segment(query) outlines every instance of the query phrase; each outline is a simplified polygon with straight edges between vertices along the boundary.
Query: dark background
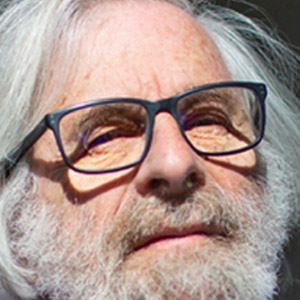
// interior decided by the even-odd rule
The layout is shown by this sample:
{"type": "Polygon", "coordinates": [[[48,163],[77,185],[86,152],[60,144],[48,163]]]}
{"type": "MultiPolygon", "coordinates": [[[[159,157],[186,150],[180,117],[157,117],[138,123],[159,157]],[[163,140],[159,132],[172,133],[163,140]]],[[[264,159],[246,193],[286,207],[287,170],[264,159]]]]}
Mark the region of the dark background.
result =
{"type": "MultiPolygon", "coordinates": [[[[242,4],[238,1],[230,0],[216,0],[216,3],[233,8],[253,18],[261,20],[278,33],[280,37],[290,44],[291,47],[300,55],[300,0],[249,0],[247,1],[259,7],[261,11],[259,13],[255,11],[248,6],[242,4]]],[[[295,234],[291,244],[286,247],[286,252],[291,271],[291,284],[287,292],[281,299],[286,300],[300,300],[300,240],[299,236],[300,228],[295,234]]]]}
{"type": "Polygon", "coordinates": [[[242,12],[247,15],[262,20],[270,26],[279,33],[281,37],[293,45],[298,47],[298,53],[300,53],[300,0],[248,0],[249,3],[251,3],[260,8],[260,13],[255,12],[248,6],[241,4],[242,0],[217,0],[214,2],[228,7],[228,6],[242,12]]]}

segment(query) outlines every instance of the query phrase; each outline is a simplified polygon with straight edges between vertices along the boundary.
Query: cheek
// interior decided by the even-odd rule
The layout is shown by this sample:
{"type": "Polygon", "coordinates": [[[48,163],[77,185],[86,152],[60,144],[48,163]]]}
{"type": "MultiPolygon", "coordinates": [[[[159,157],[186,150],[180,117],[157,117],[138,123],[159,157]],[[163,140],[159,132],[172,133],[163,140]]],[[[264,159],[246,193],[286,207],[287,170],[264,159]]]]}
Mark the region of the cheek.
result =
{"type": "Polygon", "coordinates": [[[96,191],[101,192],[105,192],[105,191],[113,189],[118,186],[125,185],[131,181],[133,176],[133,169],[128,169],[121,171],[114,172],[105,174],[85,174],[81,173],[68,169],[67,173],[66,180],[69,186],[78,193],[85,194],[91,193],[96,191]]]}
{"type": "Polygon", "coordinates": [[[257,186],[244,175],[235,170],[230,169],[222,167],[223,166],[215,166],[211,167],[208,167],[208,171],[213,181],[219,185],[225,192],[232,193],[237,195],[242,193],[244,191],[249,189],[255,191],[259,192],[258,186],[257,186]]]}
{"type": "Polygon", "coordinates": [[[37,187],[36,198],[37,196],[37,201],[40,201],[49,205],[57,207],[64,207],[64,197],[65,199],[63,186],[54,181],[47,179],[49,178],[43,177],[38,177],[36,181],[37,187]]]}
{"type": "Polygon", "coordinates": [[[259,192],[258,186],[251,180],[244,175],[247,174],[254,173],[258,166],[255,152],[252,150],[248,150],[248,151],[234,155],[210,157],[206,161],[206,167],[208,174],[212,177],[214,181],[222,187],[225,191],[232,192],[236,194],[240,193],[244,190],[253,189],[259,192]]]}
{"type": "Polygon", "coordinates": [[[67,185],[66,189],[68,190],[66,194],[71,202],[75,205],[86,206],[88,210],[91,209],[93,214],[96,214],[97,218],[102,221],[109,219],[115,215],[118,211],[120,206],[124,202],[124,198],[128,196],[130,184],[134,175],[134,170],[130,169],[107,174],[97,174],[93,175],[87,174],[82,174],[69,169],[67,172],[67,185]]]}
{"type": "Polygon", "coordinates": [[[111,220],[118,211],[122,203],[127,191],[127,185],[123,185],[105,189],[101,185],[96,187],[95,183],[96,179],[92,180],[82,180],[75,190],[70,183],[64,184],[52,181],[43,177],[41,178],[37,178],[37,195],[35,201],[38,201],[37,205],[44,206],[44,205],[58,217],[62,227],[66,228],[67,232],[77,232],[82,226],[82,224],[87,224],[87,220],[91,220],[97,230],[101,228],[111,220]],[[88,187],[94,186],[94,189],[87,190],[88,187]]]}

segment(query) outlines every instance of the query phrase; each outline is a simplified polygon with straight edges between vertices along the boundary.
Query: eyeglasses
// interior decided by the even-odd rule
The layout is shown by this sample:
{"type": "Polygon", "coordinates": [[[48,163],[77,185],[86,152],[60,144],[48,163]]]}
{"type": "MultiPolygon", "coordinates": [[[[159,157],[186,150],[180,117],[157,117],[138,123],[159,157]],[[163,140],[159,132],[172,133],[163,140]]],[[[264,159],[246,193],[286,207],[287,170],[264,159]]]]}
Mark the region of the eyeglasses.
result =
{"type": "Polygon", "coordinates": [[[263,137],[265,122],[265,100],[267,93],[265,85],[261,83],[243,82],[224,82],[197,87],[163,100],[153,101],[130,98],[103,99],[63,109],[47,114],[41,121],[9,155],[4,162],[4,168],[7,175],[28,150],[48,128],[52,130],[64,161],[68,167],[78,172],[90,174],[98,174],[119,171],[140,164],[146,156],[149,150],[152,138],[155,115],[163,111],[170,113],[176,121],[183,137],[193,150],[198,154],[204,156],[217,156],[234,154],[249,150],[257,145],[263,137]]]}

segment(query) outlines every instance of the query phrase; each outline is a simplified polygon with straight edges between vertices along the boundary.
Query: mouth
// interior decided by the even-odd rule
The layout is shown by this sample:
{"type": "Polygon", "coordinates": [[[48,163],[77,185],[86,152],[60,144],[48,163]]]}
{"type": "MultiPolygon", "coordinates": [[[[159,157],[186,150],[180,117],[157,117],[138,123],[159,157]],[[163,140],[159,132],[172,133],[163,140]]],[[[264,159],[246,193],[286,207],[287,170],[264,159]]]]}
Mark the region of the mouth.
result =
{"type": "Polygon", "coordinates": [[[203,246],[211,242],[212,239],[217,237],[220,238],[226,238],[226,233],[213,225],[202,225],[200,226],[195,226],[183,228],[162,228],[157,232],[151,235],[144,237],[138,241],[134,251],[146,250],[165,251],[171,250],[175,248],[182,247],[186,247],[203,246]]]}

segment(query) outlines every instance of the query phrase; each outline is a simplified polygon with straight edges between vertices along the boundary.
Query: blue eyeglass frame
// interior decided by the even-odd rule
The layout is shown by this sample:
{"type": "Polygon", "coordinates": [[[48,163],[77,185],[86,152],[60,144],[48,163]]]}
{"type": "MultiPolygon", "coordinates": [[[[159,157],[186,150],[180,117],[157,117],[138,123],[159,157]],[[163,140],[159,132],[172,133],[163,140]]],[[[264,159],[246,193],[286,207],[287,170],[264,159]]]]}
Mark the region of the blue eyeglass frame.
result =
{"type": "Polygon", "coordinates": [[[159,112],[164,111],[168,112],[173,116],[177,123],[183,137],[190,146],[198,155],[207,156],[216,156],[236,154],[246,151],[258,145],[262,139],[264,134],[266,114],[265,109],[265,101],[267,94],[267,89],[265,83],[235,81],[230,81],[204,85],[182,92],[172,97],[160,100],[152,101],[133,98],[121,98],[101,99],[65,108],[45,115],[44,117],[30,133],[9,153],[7,157],[0,162],[3,167],[3,170],[7,178],[13,169],[25,154],[44,133],[48,129],[52,130],[63,159],[68,167],[78,172],[88,174],[100,174],[118,171],[132,167],[141,163],[145,158],[149,150],[152,141],[153,127],[155,117],[159,112]],[[60,137],[59,130],[59,123],[62,117],[74,111],[101,104],[118,103],[118,102],[135,103],[141,105],[145,108],[147,113],[146,140],[144,151],[139,160],[135,162],[125,166],[117,168],[104,170],[82,170],[77,168],[73,165],[65,154],[60,137]],[[179,100],[191,94],[212,89],[225,88],[229,87],[235,88],[246,88],[254,92],[259,104],[258,108],[261,116],[261,121],[259,131],[259,135],[256,140],[245,147],[240,149],[223,152],[211,153],[201,151],[195,148],[187,138],[176,111],[176,105],[179,100]]]}

